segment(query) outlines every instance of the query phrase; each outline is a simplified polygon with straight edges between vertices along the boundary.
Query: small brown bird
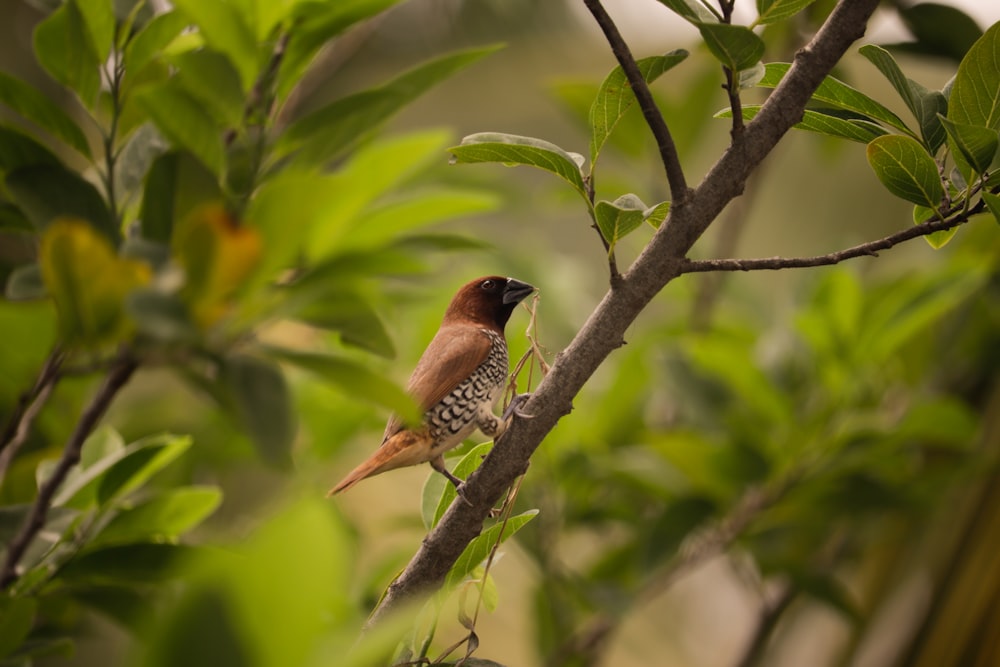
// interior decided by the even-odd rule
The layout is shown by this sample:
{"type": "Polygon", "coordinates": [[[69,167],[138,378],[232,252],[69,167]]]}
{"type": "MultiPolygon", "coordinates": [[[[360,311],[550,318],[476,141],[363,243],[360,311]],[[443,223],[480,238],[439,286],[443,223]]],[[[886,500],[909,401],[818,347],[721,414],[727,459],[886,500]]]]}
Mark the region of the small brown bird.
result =
{"type": "Polygon", "coordinates": [[[510,278],[488,276],[469,282],[459,290],[447,308],[440,328],[424,352],[410,378],[407,390],[424,412],[422,423],[419,427],[407,427],[398,415],[393,415],[388,422],[379,448],[332,489],[328,495],[336,494],[349,488],[365,478],[393,469],[427,462],[459,488],[462,482],[445,468],[443,453],[457,446],[476,429],[495,439],[504,432],[516,405],[527,396],[519,396],[499,419],[492,410],[502,395],[508,372],[508,354],[504,328],[516,305],[535,290],[532,285],[510,278]]]}

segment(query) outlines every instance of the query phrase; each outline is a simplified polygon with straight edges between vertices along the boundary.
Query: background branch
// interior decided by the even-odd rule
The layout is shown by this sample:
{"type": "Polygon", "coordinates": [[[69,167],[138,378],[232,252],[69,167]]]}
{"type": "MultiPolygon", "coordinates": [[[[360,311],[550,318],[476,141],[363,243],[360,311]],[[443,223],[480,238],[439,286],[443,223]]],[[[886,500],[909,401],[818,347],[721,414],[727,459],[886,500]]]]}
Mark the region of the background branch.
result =
{"type": "MultiPolygon", "coordinates": [[[[745,141],[729,147],[689,199],[676,198],[670,215],[622,279],[604,297],[569,346],[557,356],[549,374],[544,378],[523,410],[534,418],[516,419],[464,487],[469,503],[453,502],[435,529],[428,534],[404,571],[393,581],[369,620],[369,628],[415,597],[440,586],[449,570],[471,540],[478,535],[491,508],[517,476],[525,472],[531,455],[562,416],[570,413],[574,397],[609,354],[623,344],[625,331],[650,301],[669,281],[680,275],[684,256],[726,205],[742,191],[747,178],[783,136],[799,120],[812,93],[856,39],[860,38],[879,0],[841,0],[809,44],[797,53],[791,68],[754,120],[746,126],[745,141]]],[[[590,10],[600,16],[603,12],[597,0],[585,0],[590,10]]],[[[635,88],[638,99],[644,85],[635,88]]]]}
{"type": "Polygon", "coordinates": [[[70,471],[79,461],[84,442],[95,427],[120,389],[127,383],[138,366],[138,362],[127,352],[123,352],[110,369],[101,386],[91,402],[81,415],[64,449],[63,454],[50,476],[41,486],[29,513],[17,534],[10,542],[0,574],[0,590],[8,588],[18,577],[17,566],[33,539],[44,526],[53,498],[70,471]]]}

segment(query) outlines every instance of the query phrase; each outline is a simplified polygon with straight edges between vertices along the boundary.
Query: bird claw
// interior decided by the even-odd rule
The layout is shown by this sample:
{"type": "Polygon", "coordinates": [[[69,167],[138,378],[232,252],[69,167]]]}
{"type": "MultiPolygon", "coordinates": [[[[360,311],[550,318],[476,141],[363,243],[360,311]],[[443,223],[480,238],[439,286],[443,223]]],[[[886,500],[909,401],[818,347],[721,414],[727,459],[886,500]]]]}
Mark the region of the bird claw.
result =
{"type": "Polygon", "coordinates": [[[532,394],[530,393],[523,393],[521,394],[516,394],[504,411],[501,419],[505,422],[513,415],[526,419],[534,418],[534,415],[527,414],[520,410],[520,407],[531,398],[532,394]]]}
{"type": "Polygon", "coordinates": [[[463,500],[467,506],[473,507],[473,504],[465,494],[464,489],[465,485],[464,483],[456,487],[456,492],[457,496],[463,500]]]}

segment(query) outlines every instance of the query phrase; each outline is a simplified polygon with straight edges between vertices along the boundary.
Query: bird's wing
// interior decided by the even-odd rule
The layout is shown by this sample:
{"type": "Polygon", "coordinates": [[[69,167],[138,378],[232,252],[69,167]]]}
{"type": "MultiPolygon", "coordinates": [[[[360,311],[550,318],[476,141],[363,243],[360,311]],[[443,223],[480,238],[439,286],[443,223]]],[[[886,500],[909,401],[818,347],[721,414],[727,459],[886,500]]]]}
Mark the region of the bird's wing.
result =
{"type": "MultiPolygon", "coordinates": [[[[491,339],[481,328],[474,326],[448,326],[440,329],[422,355],[409,380],[407,390],[420,407],[421,411],[425,412],[435,405],[478,368],[488,357],[491,346],[491,339]]],[[[383,442],[405,426],[398,415],[393,415],[387,424],[383,442]]]]}

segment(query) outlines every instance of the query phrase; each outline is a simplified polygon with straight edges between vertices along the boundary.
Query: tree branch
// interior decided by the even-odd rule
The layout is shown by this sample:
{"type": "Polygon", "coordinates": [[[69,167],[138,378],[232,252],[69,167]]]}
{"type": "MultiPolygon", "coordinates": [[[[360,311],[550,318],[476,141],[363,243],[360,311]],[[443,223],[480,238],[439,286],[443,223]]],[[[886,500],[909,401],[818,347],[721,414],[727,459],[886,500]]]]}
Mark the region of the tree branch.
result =
{"type": "Polygon", "coordinates": [[[906,241],[954,228],[967,222],[971,216],[978,211],[978,206],[970,210],[969,214],[961,214],[955,218],[942,221],[934,221],[913,226],[879,239],[827,254],[814,256],[785,258],[779,257],[748,259],[726,259],[686,260],[681,261],[680,274],[701,272],[775,270],[790,268],[802,268],[832,265],[851,259],[866,256],[878,256],[878,252],[889,249],[906,241]]]}
{"type": "MultiPolygon", "coordinates": [[[[797,54],[791,69],[752,122],[747,124],[743,142],[730,146],[687,201],[676,200],[669,217],[620,281],[604,297],[569,346],[557,356],[551,369],[523,409],[532,419],[516,418],[466,485],[465,494],[470,503],[453,502],[435,529],[428,534],[405,570],[394,580],[369,620],[370,627],[410,600],[439,586],[468,543],[479,533],[491,508],[517,476],[525,472],[531,455],[560,418],[571,411],[573,399],[608,355],[624,343],[624,333],[649,302],[669,282],[680,274],[686,253],[726,205],[741,192],[748,176],[800,118],[812,93],[853,42],[860,37],[879,0],[841,0],[809,44],[797,54]]],[[[600,7],[596,0],[585,0],[589,7],[600,7]]]]}
{"type": "Polygon", "coordinates": [[[670,188],[672,201],[677,205],[685,201],[690,193],[671,133],[653,98],[648,86],[627,44],[599,0],[584,0],[585,4],[602,30],[632,89],[643,115],[655,138],[670,188]]]}
{"type": "Polygon", "coordinates": [[[8,588],[18,577],[17,566],[33,539],[44,526],[49,510],[56,493],[70,471],[79,461],[84,441],[93,430],[118,392],[128,381],[138,366],[138,362],[127,352],[123,352],[110,369],[103,383],[91,402],[81,415],[52,474],[41,486],[29,513],[17,534],[8,545],[6,557],[0,573],[0,590],[8,588]]]}

